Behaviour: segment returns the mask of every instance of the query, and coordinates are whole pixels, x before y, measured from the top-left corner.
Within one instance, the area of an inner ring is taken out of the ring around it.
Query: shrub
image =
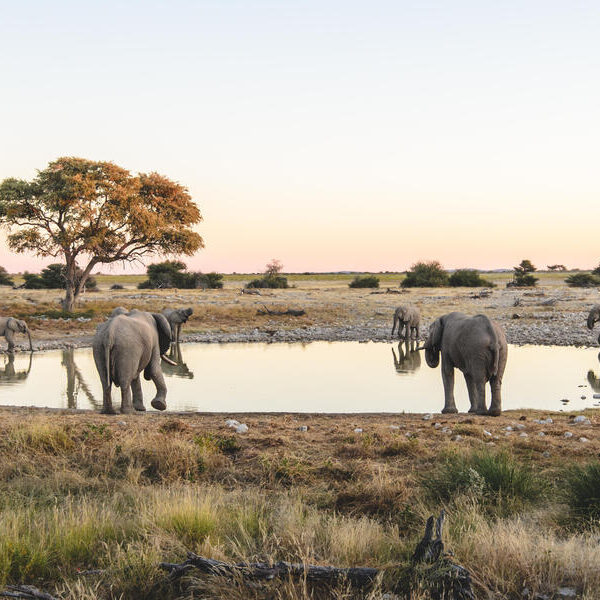
[[[246,286],[246,288],[269,288],[273,289],[280,288],[289,288],[287,278],[279,275],[275,275],[273,276],[265,276],[262,278],[253,280],[249,282]]]
[[[0,285],[6,285],[10,286],[14,285],[14,281],[13,280],[8,273],[5,268],[0,266]]]
[[[513,281],[509,284],[514,287],[531,287],[535,286],[538,280],[532,273],[536,271],[536,267],[527,259],[523,259],[519,265],[519,266],[514,267]]]
[[[600,277],[600,263],[596,268],[591,271],[592,275],[595,275]]]
[[[568,286],[573,287],[589,287],[600,286],[600,277],[585,273],[576,273],[578,274],[573,274],[564,279]]]
[[[26,289],[45,289],[46,287],[44,282],[40,276],[36,274],[25,272],[23,275],[24,280],[23,287]]]
[[[406,277],[401,284],[402,287],[444,287],[448,285],[449,277],[447,272],[443,268],[441,264],[437,261],[431,261],[429,262],[419,262],[412,265],[410,271],[407,272]]]
[[[453,287],[495,287],[495,284],[481,277],[478,271],[473,269],[459,269],[449,276],[449,285]]]
[[[546,483],[537,478],[534,471],[515,460],[513,456],[506,452],[479,451],[469,455],[449,454],[433,472],[423,477],[422,483],[429,497],[436,502],[448,502],[459,494],[469,494],[491,507],[500,507],[505,514],[518,509],[523,503],[532,502],[541,497]]]
[[[376,276],[368,275],[363,276],[356,276],[349,284],[349,288],[379,288],[379,280]]]
[[[112,290],[120,290],[124,289],[124,286],[120,284],[114,284],[109,288]]]
[[[148,279],[138,284],[138,289],[149,289],[172,288],[188,289],[203,288],[223,288],[221,280],[223,276],[217,273],[203,274],[199,272],[187,272],[187,267],[183,262],[177,261],[163,261],[165,262],[151,264],[147,268]]]
[[[595,461],[584,465],[573,465],[568,468],[563,479],[565,483],[565,490],[564,490],[571,513],[577,518],[587,520],[596,520],[600,519],[600,461]]]
[[[66,265],[59,263],[53,263],[44,268],[39,275],[26,273],[24,275],[25,280],[23,287],[27,289],[65,289],[66,285]],[[97,289],[97,283],[94,277],[89,276],[85,283],[85,289]],[[78,285],[83,274],[82,268],[76,267],[75,284]]]
[[[206,274],[200,274],[199,281],[201,287],[212,289],[219,289],[223,288],[223,284],[222,279],[223,279],[223,275],[215,272],[211,272]]]

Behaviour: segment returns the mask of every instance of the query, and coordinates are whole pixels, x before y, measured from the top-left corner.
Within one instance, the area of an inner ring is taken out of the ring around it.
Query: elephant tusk
[[[161,355],[161,359],[173,366],[178,366],[178,364],[165,356],[166,355]]]

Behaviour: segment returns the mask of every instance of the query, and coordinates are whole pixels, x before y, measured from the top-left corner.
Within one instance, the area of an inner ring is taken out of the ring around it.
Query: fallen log
[[[307,313],[302,309],[298,310],[292,309],[288,309],[284,311],[275,311],[269,310],[264,304],[263,306],[264,310],[258,309],[257,311],[257,315],[274,315],[279,316],[284,315],[299,316],[303,316]]]
[[[304,579],[313,583],[333,584],[343,582],[357,588],[371,588],[379,578],[384,589],[396,593],[409,594],[416,590],[428,592],[432,600],[475,600],[472,590],[470,573],[463,567],[454,563],[449,555],[445,554],[442,538],[444,517],[443,510],[436,521],[432,515],[428,520],[423,538],[416,547],[409,565],[398,565],[390,568],[382,569],[363,567],[342,568],[331,566],[321,566],[280,561],[276,563],[229,563],[189,553],[186,561],[182,563],[160,563],[160,568],[168,571],[171,581],[180,578],[193,569],[215,576],[238,576],[242,578],[267,581],[284,578]]]
[[[58,600],[55,597],[32,586],[26,585],[17,586],[9,585],[2,590],[0,590],[0,597],[9,598],[13,598],[25,600]]]

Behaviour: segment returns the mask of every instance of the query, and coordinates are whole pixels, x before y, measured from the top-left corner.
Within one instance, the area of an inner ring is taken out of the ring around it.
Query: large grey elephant
[[[165,308],[162,312],[169,322],[171,329],[171,334],[172,342],[176,344],[180,343],[180,333],[182,324],[186,322],[193,313],[193,308],[181,308],[177,309]]]
[[[507,359],[507,344],[504,332],[497,323],[482,314],[471,317],[459,312],[453,312],[436,319],[429,328],[429,335],[424,345],[426,362],[432,368],[436,368],[442,355],[442,375],[445,397],[445,404],[442,413],[458,413],[454,398],[454,368],[459,368],[463,373],[466,381],[471,406],[469,412],[497,416],[501,414],[501,385]],[[490,408],[486,411],[485,392],[485,383],[490,382],[492,396]]]
[[[588,315],[587,320],[587,327],[591,330],[593,330],[595,323],[600,320],[600,304],[595,304],[591,309]],[[598,341],[600,344],[600,335]]]
[[[394,312],[391,336],[393,336],[396,325],[398,325],[397,338],[412,339],[414,333],[414,339],[418,340],[419,336],[420,320],[420,313],[417,307],[411,306],[399,306]],[[401,335],[404,328],[404,336]]]
[[[0,335],[5,337],[8,344],[8,351],[12,352],[15,346],[14,337],[16,333],[22,333],[27,334],[29,341],[30,351],[33,351],[30,331],[25,321],[17,319],[13,317],[0,317]]]
[[[121,388],[121,413],[130,413],[134,410],[144,411],[143,396],[139,376],[143,370],[145,379],[153,381],[157,389],[156,397],[150,403],[157,410],[166,410],[166,387],[161,367],[161,356],[169,350],[171,339],[170,325],[163,314],[145,312],[134,309],[127,313],[119,313],[98,326],[92,344],[95,363],[101,380],[103,391],[103,405],[102,412],[106,414],[115,414],[112,406],[111,393],[111,384]]]

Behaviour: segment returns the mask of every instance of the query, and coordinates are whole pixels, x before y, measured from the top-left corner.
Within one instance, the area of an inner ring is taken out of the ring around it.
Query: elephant
[[[180,340],[179,337],[182,324],[186,322],[193,313],[193,308],[179,309],[164,308],[162,312],[169,322],[171,329],[171,338],[173,343],[178,344]]]
[[[400,374],[408,374],[417,371],[421,365],[421,356],[417,344],[414,340],[409,341],[408,339],[398,344],[398,356],[393,347],[392,350],[395,370]]]
[[[158,392],[151,402],[152,407],[158,410],[166,410],[166,387],[161,367],[161,357],[169,350],[171,341],[171,331],[168,321],[162,314],[145,312],[134,309],[127,313],[117,314],[98,326],[92,343],[94,360],[101,380],[103,391],[103,401],[102,414],[116,414],[112,407],[111,392],[112,383],[121,388],[121,413],[130,413],[145,410],[139,375],[143,371],[145,379],[153,381]]]
[[[14,382],[26,380],[31,370],[32,366],[33,353],[29,352],[29,361],[27,369],[23,371],[17,371],[15,368],[15,355],[12,351],[5,355],[4,369],[0,369],[0,382]]]
[[[15,333],[23,333],[27,334],[29,341],[30,351],[33,351],[33,348],[31,339],[31,335],[26,322],[22,320],[19,320],[13,317],[0,317],[0,336],[4,335],[8,344],[8,352],[13,352],[15,347],[14,340]]]
[[[457,413],[454,397],[454,368],[458,368],[463,372],[466,382],[471,406],[469,412],[499,416],[501,412],[501,385],[507,359],[507,344],[504,332],[497,323],[482,314],[471,317],[459,312],[454,312],[442,316],[434,321],[430,327],[428,337],[424,345],[426,361],[429,367],[436,368],[439,363],[440,351],[442,356],[442,375],[445,397],[445,403],[442,413]],[[492,396],[490,408],[486,411],[485,392],[486,381],[490,382]]]
[[[173,362],[174,367],[170,363],[163,365],[163,370],[165,375],[189,379],[194,379],[194,374],[188,367],[183,358],[180,344],[172,343],[168,356]]]
[[[391,336],[393,336],[396,325],[398,325],[398,339],[402,338],[402,331],[404,327],[404,339],[412,339],[413,331],[415,334],[415,339],[419,340],[420,314],[418,308],[411,306],[399,306],[394,312]]]
[[[595,304],[591,309],[588,315],[587,320],[587,325],[588,329],[593,330],[595,322],[600,321],[600,304]],[[598,341],[600,344],[600,335]]]

